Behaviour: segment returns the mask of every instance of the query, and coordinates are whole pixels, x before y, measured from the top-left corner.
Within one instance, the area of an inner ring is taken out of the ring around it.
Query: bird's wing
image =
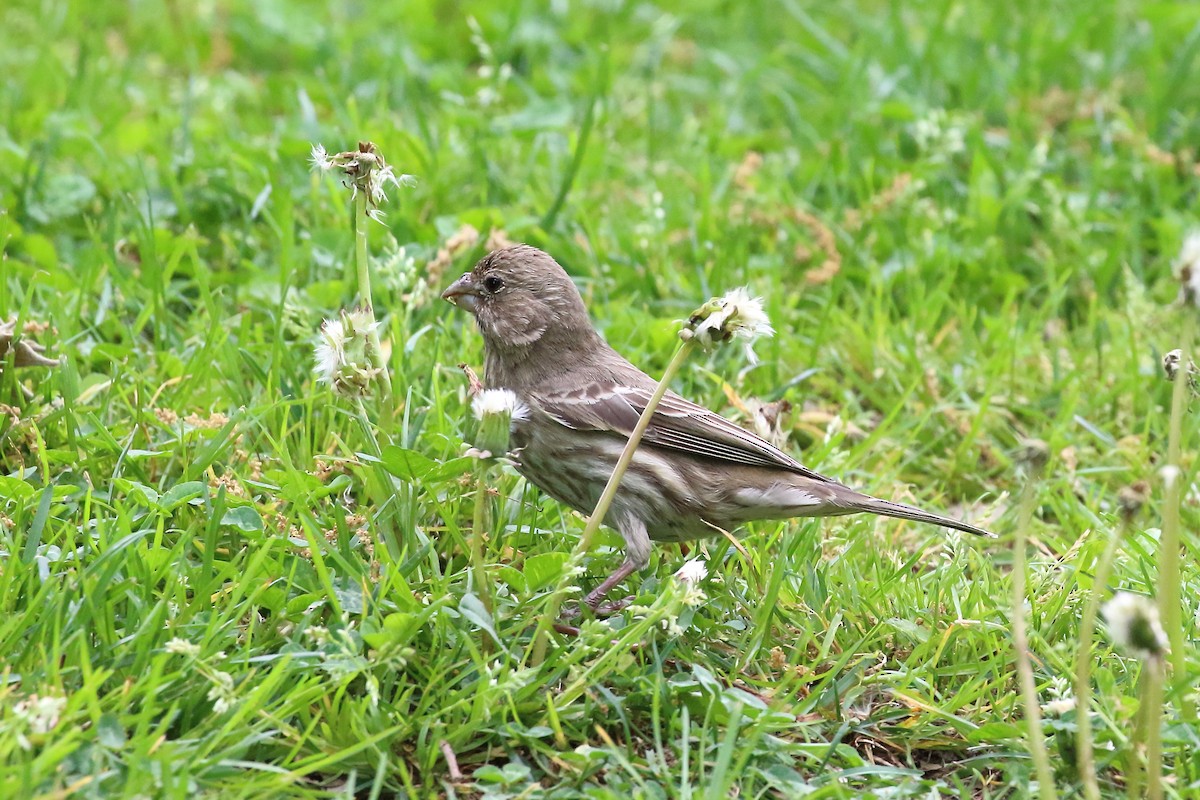
[[[642,441],[658,447],[739,464],[780,468],[825,482],[835,482],[809,469],[775,446],[704,407],[668,392],[656,408]],[[562,424],[572,429],[615,433],[627,438],[634,429],[652,394],[649,389],[619,385],[590,385],[576,391],[549,394],[537,393],[533,398],[541,409]]]

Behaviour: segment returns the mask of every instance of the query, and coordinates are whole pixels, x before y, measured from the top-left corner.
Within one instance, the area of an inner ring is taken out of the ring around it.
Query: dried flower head
[[[1121,516],[1126,522],[1130,522],[1150,499],[1150,487],[1148,481],[1140,480],[1120,489],[1118,495],[1118,505]]]
[[[377,221],[382,221],[382,213],[379,209],[380,204],[387,199],[385,189],[389,183],[398,187],[415,185],[415,177],[405,174],[397,175],[373,142],[361,141],[357,150],[343,152],[330,156],[321,144],[312,145],[310,160],[315,171],[323,172],[337,171],[342,173],[343,184],[352,189],[352,198],[361,191],[366,198],[369,209],[366,214]]]
[[[1183,358],[1181,349],[1174,349],[1163,355],[1161,363],[1165,375],[1168,380],[1173,382],[1178,375]],[[1187,372],[1189,387],[1194,391],[1200,391],[1200,372],[1194,362],[1189,359]]]
[[[1119,592],[1103,606],[1102,613],[1109,628],[1110,636],[1115,644],[1130,651],[1136,656],[1145,660],[1160,657],[1168,651],[1168,642],[1160,622],[1158,610],[1152,600],[1144,596],[1126,592]]]
[[[357,310],[350,312],[342,310],[338,320],[326,320],[320,329],[320,338],[314,350],[315,363],[314,370],[319,381],[330,385],[338,395],[360,397],[368,395],[372,383],[381,371],[373,366],[369,355],[370,335],[377,324],[368,310]]]
[[[479,392],[472,400],[472,412],[480,424],[476,444],[477,450],[488,454],[507,453],[513,424],[528,420],[530,415],[530,410],[513,391],[505,389],[493,389]]]
[[[1030,438],[1023,440],[1017,454],[1017,461],[1024,466],[1033,471],[1041,471],[1049,461],[1051,453],[1049,445],[1043,440]]]
[[[1187,305],[1200,307],[1200,230],[1193,230],[1186,235],[1180,251],[1174,263],[1175,274],[1180,283],[1180,300]]]
[[[718,298],[713,298],[691,314],[680,334],[683,341],[693,340],[707,349],[736,337],[747,341],[746,356],[753,364],[756,360],[750,345],[756,338],[773,336],[774,331],[764,310],[761,298],[751,297],[746,288],[737,288]]]

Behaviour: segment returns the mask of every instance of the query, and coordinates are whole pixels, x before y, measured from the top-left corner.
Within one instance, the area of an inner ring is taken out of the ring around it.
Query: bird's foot
[[[559,622],[561,623],[554,623],[553,627],[555,631],[564,635],[576,637],[580,635],[580,629],[576,627]]]
[[[621,612],[634,602],[635,597],[631,595],[619,600],[599,604],[594,608],[594,612],[597,617],[606,617],[615,615]]]
[[[585,599],[584,604],[566,607],[561,612],[561,618],[568,620],[576,618],[580,615],[582,608],[586,606],[594,616],[602,618],[612,616],[621,612],[633,602],[634,596],[630,595],[620,600],[602,603],[597,600],[595,603]]]

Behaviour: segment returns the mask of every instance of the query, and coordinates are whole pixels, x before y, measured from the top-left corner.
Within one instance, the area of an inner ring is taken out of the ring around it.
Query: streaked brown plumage
[[[592,511],[626,441],[657,383],[607,345],[594,330],[578,290],[557,261],[536,248],[519,245],[491,252],[443,293],[443,297],[474,314],[485,341],[487,387],[513,390],[531,409],[531,417],[513,428],[517,470],[548,495],[586,514]],[[754,519],[835,516],[864,512],[941,525],[984,536],[989,532],[964,522],[857,492],[809,469],[773,445],[716,414],[669,392],[656,411],[605,521],[621,533],[627,545],[624,564],[586,599],[594,607],[616,583],[648,563],[651,541],[679,541],[713,536]]]

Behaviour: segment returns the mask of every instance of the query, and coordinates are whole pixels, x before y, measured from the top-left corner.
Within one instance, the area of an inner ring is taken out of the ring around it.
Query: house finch
[[[519,472],[548,495],[583,513],[591,513],[657,382],[608,346],[593,328],[579,292],[563,268],[549,254],[524,244],[494,250],[443,292],[442,297],[473,314],[485,340],[485,385],[515,392],[531,413],[512,428],[513,460]],[[622,534],[626,547],[623,565],[584,599],[593,609],[613,586],[648,563],[651,541],[682,541],[713,536],[751,520],[836,516],[864,512],[945,526],[988,537],[986,530],[950,518],[858,492],[807,468],[775,446],[709,410],[668,392],[656,410],[604,521]]]

